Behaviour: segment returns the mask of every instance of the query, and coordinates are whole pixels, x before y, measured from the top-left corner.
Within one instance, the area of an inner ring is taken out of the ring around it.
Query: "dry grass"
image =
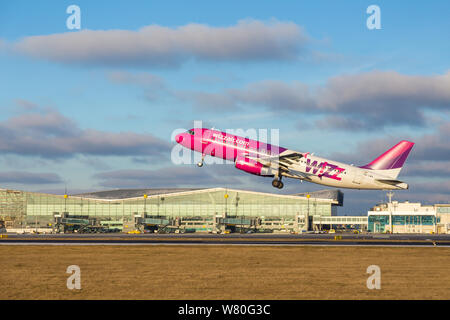
[[[382,248],[360,247],[284,247],[243,246],[0,246],[0,299],[450,299],[450,250],[446,248]],[[81,268],[81,290],[68,290],[65,283],[70,274],[65,274],[67,266],[76,264]],[[381,269],[381,290],[370,290],[365,286],[368,275],[365,271],[369,265],[378,265]]]

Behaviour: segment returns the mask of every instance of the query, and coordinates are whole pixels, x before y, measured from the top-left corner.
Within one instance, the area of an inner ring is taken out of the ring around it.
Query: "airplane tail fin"
[[[415,143],[409,141],[403,140],[385,152],[367,165],[361,167],[361,168],[373,170],[377,171],[381,174],[393,179],[396,179],[400,172],[411,150]]]

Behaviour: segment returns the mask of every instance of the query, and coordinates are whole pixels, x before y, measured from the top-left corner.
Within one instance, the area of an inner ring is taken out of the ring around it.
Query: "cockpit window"
[[[193,130],[189,130],[187,131],[190,135],[194,135],[194,131]]]

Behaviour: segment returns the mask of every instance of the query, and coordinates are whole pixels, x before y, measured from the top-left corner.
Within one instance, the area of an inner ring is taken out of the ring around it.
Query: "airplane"
[[[274,178],[272,182],[273,187],[281,189],[284,185],[282,181],[283,177],[292,178],[327,186],[352,189],[383,190],[403,190],[409,187],[407,183],[396,180],[412,148],[415,143],[405,140],[401,141],[366,165],[358,167],[319,157],[309,152],[300,152],[219,131],[214,129],[200,128],[194,128],[175,136],[175,141],[184,147],[202,153],[202,159],[197,165],[202,167],[206,155],[233,161],[237,169],[255,175]]]

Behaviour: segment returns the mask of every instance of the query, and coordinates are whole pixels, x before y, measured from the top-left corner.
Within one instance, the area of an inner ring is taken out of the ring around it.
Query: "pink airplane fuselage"
[[[250,154],[256,156],[276,156],[288,149],[250,139],[237,136],[214,130],[203,128],[195,128],[188,131],[194,131],[194,135],[187,132],[179,134],[175,137],[176,142],[187,148],[201,153],[205,155],[209,155],[227,160],[234,161],[240,156],[244,156]]]

